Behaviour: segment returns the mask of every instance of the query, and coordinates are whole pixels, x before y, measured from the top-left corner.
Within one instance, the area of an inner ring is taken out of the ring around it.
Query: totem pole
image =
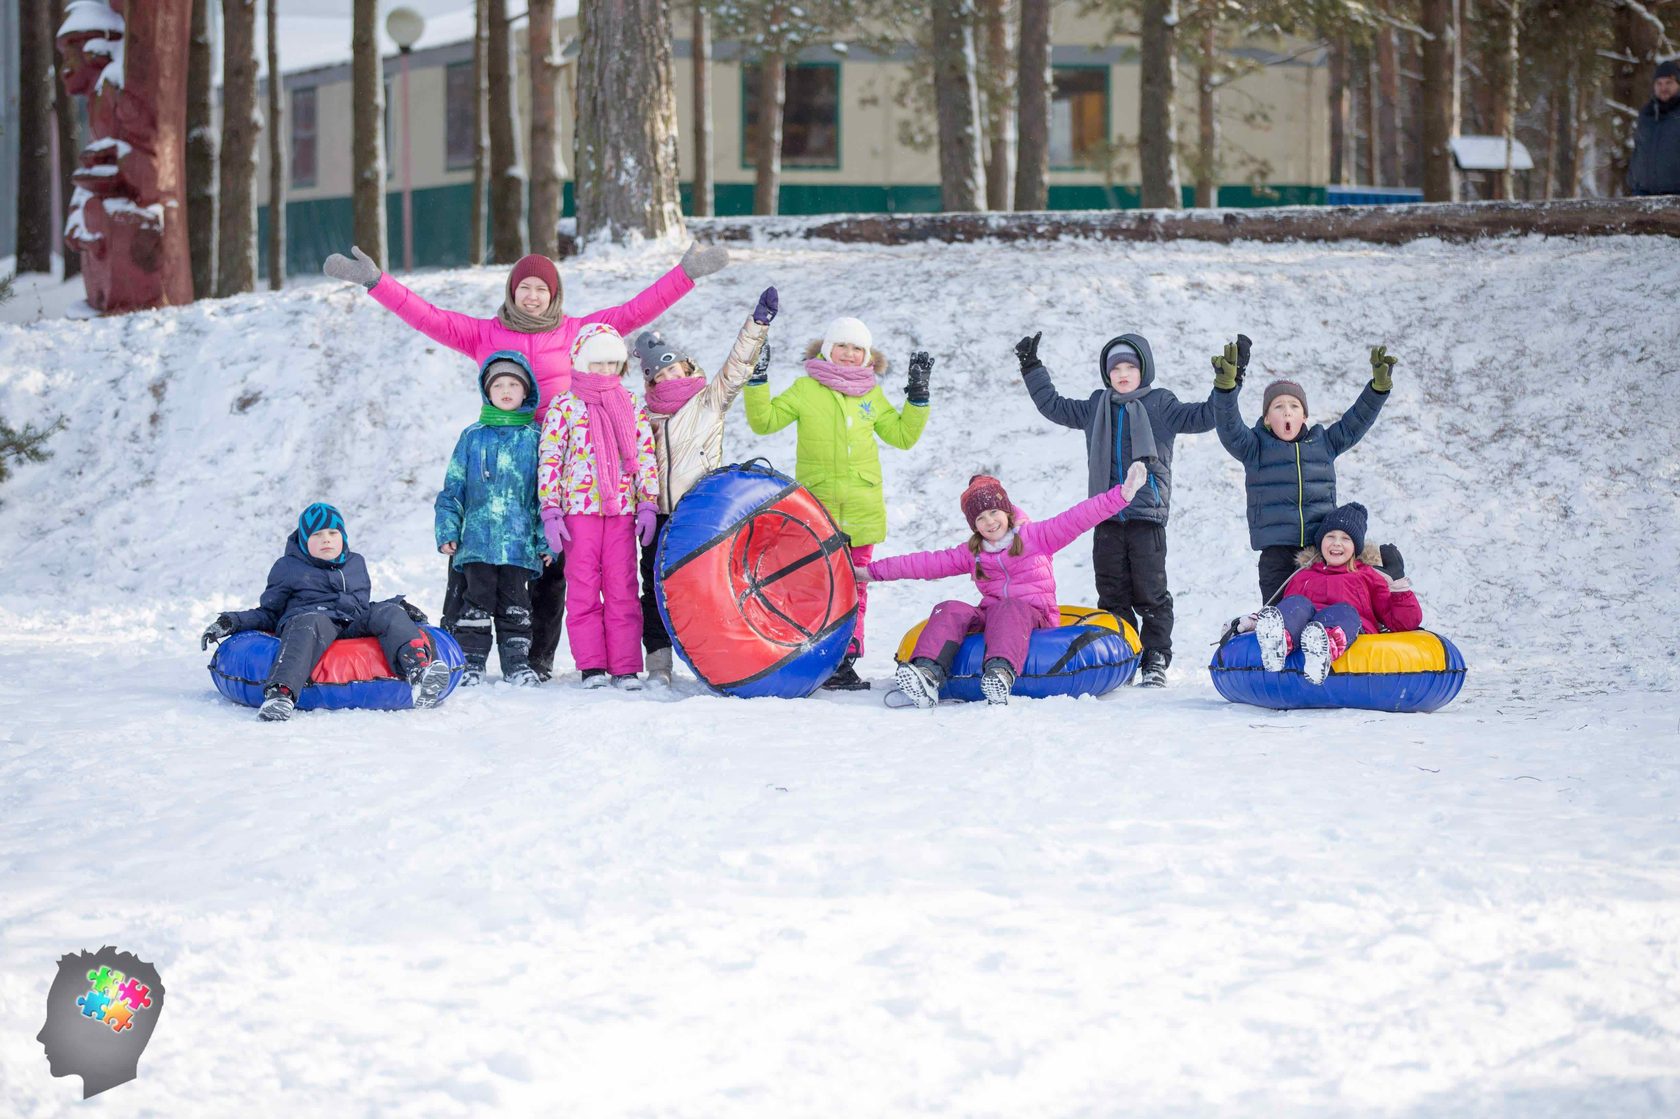
[[[81,252],[87,303],[103,314],[189,303],[193,295],[185,199],[186,58],[189,45],[192,0],[71,0],[55,40],[62,59],[62,81],[71,96],[86,96],[91,140],[80,154],[64,232],[66,250]]]

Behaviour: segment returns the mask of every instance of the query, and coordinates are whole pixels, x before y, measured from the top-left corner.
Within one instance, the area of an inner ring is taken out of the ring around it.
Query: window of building
[[[471,168],[474,158],[473,134],[475,95],[471,62],[449,64],[446,71],[446,165],[448,169]]]
[[[838,63],[806,63],[787,66],[782,149],[783,167],[823,168],[834,169],[840,166],[839,134],[840,68]],[[742,68],[742,102],[743,106],[742,167],[752,167],[756,142],[762,71],[760,65],[750,64]]]
[[[317,176],[317,128],[316,105],[317,90],[311,87],[293,89],[290,94],[291,168],[290,181],[293,186],[305,187],[315,185]]]
[[[1105,66],[1056,66],[1053,71],[1049,159],[1054,168],[1088,168],[1096,165],[1100,160],[1107,141],[1109,96],[1109,69]]]

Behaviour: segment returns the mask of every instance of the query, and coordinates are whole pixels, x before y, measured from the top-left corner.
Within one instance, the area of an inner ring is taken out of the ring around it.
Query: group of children
[[[1392,385],[1393,356],[1372,350],[1370,384],[1336,424],[1308,426],[1305,391],[1284,379],[1266,387],[1260,422],[1245,428],[1236,404],[1251,350],[1244,335],[1213,359],[1214,385],[1205,402],[1186,404],[1159,385],[1149,342],[1139,334],[1119,334],[1099,351],[1099,386],[1085,400],[1060,396],[1038,354],[1039,334],[1014,347],[1032,403],[1050,421],[1085,433],[1088,499],[1045,521],[1029,520],[994,477],[973,476],[959,501],[972,536],[952,549],[876,559],[887,528],[877,440],[908,451],[926,428],[933,361],[925,351],[912,355],[902,410],[879,387],[887,365],[863,322],[837,318],[805,354],[804,375],[775,397],[768,388],[768,328],[780,309],[776,288],[763,291],[715,379],[659,332],[642,332],[631,349],[622,333],[645,325],[727,260],[722,250],[692,247],[677,268],[627,304],[580,318],[563,315],[558,272],[546,257],[528,256],[512,269],[498,316],[479,320],[428,305],[362,255],[329,257],[327,274],[362,283],[378,301],[427,335],[478,360],[481,412],[456,442],[436,504],[435,539],[451,568],[444,620],[466,654],[465,684],[480,682],[493,643],[508,683],[534,686],[549,677],[562,608],[538,602],[545,585],[562,584],[571,650],[586,687],[642,688],[643,651],[650,680],[671,682],[671,641],[654,600],[653,560],[659,534],[681,497],[708,471],[721,465],[723,417],[738,394],[755,434],[797,425],[797,479],[821,501],[847,536],[859,586],[856,633],[828,688],[868,688],[857,672],[871,582],[970,575],[982,594],[979,606],[953,600],[938,604],[895,684],[919,707],[932,706],[966,635],[984,632],[982,691],[991,703],[1006,703],[1034,629],[1057,624],[1053,555],[1091,529],[1098,605],[1140,630],[1143,685],[1164,686],[1172,653],[1173,603],[1165,574],[1174,438],[1211,430],[1245,467],[1250,543],[1258,552],[1262,609],[1232,624],[1256,632],[1268,668],[1299,644],[1314,683],[1361,632],[1418,627],[1422,618],[1395,551],[1375,564],[1365,552],[1365,510],[1336,504],[1335,460],[1371,428]],[[401,601],[370,605],[365,564],[345,547],[343,518],[317,504],[304,512],[257,610],[223,615],[203,634],[205,644],[245,628],[275,629],[282,644],[260,714],[269,720],[288,717],[316,656],[337,636],[377,635],[394,667],[414,685],[416,707],[435,703],[449,675]],[[622,380],[634,367],[643,375],[640,398]]]

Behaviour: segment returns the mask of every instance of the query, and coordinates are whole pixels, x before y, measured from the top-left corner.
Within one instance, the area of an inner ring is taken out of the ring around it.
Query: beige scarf
[[[545,333],[557,329],[564,317],[558,292],[545,311],[538,315],[533,315],[514,304],[510,298],[506,298],[496,316],[497,320],[505,326],[515,331],[532,334]]]

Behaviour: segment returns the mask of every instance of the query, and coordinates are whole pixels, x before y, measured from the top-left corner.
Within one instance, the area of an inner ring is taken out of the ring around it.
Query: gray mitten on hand
[[[336,253],[329,256],[323,266],[323,272],[330,277],[359,283],[370,290],[377,284],[383,273],[377,265],[359,247],[353,246],[351,250],[355,260]]]
[[[719,271],[729,263],[729,252],[721,246],[709,245],[704,246],[692,242],[680,261],[680,267],[692,281]]]

